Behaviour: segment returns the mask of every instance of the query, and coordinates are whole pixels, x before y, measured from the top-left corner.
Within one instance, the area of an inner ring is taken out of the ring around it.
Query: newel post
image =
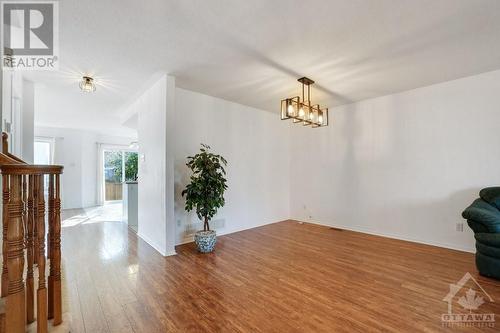
[[[8,134],[4,132],[2,132],[2,153],[7,154],[9,149],[8,148]]]

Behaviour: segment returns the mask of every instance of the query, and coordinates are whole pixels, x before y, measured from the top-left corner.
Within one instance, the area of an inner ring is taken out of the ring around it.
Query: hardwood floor
[[[449,291],[449,283],[456,283],[468,271],[497,303],[487,302],[481,306],[479,312],[500,314],[500,282],[478,276],[472,254],[313,225],[286,221],[220,237],[214,254],[203,255],[196,252],[193,243],[177,247],[178,256],[163,258],[120,222],[106,222],[83,218],[81,223],[69,218],[63,228],[64,310],[71,312],[73,332],[348,332],[368,332],[499,331],[500,323],[494,328],[444,328],[440,316],[449,309],[443,299]]]

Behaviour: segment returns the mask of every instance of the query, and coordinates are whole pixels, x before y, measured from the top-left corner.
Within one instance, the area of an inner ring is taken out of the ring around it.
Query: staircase
[[[2,133],[2,151],[0,155],[0,169],[2,180],[2,216],[3,228],[0,318],[0,333],[19,333],[30,331],[41,333],[48,332],[50,327],[60,326],[63,321],[62,312],[61,281],[61,253],[60,238],[61,228],[60,209],[61,205],[60,194],[60,176],[64,167],[52,165],[30,165],[8,152],[8,134]],[[45,182],[48,182],[48,195],[44,194]],[[46,218],[48,226],[48,235],[46,231]],[[45,278],[48,270],[48,282]]]

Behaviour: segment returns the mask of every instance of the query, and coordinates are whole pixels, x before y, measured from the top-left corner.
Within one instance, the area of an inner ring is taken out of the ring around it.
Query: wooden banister
[[[61,263],[60,176],[64,167],[49,165],[30,165],[8,155],[4,151],[0,156],[0,170],[2,178],[3,232],[2,295],[6,299],[5,322],[7,332],[18,333],[25,332],[28,324],[36,320],[37,333],[45,333],[48,329],[48,319],[52,319],[52,326],[56,326],[62,323],[61,270]],[[44,186],[45,178],[49,179],[48,212],[49,238],[48,236],[49,264],[48,290],[46,284],[46,268],[45,245],[46,239]],[[36,317],[35,314],[35,292],[34,273],[35,267],[38,271],[38,288],[36,294]],[[5,134],[3,136],[2,149],[5,150],[8,145]],[[22,280],[26,272],[26,281]]]

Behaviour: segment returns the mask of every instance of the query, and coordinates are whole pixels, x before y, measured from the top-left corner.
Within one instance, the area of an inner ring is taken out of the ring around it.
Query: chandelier
[[[88,93],[97,91],[96,90],[96,86],[93,78],[89,76],[83,76],[81,81],[79,84],[80,89],[83,91]]]
[[[305,126],[311,125],[314,128],[328,126],[328,108],[322,108],[317,104],[312,104],[311,99],[311,86],[315,82],[307,77],[303,77],[297,80],[302,83],[302,99],[298,96],[285,99],[281,101],[281,120],[292,119],[294,123],[301,123]]]

